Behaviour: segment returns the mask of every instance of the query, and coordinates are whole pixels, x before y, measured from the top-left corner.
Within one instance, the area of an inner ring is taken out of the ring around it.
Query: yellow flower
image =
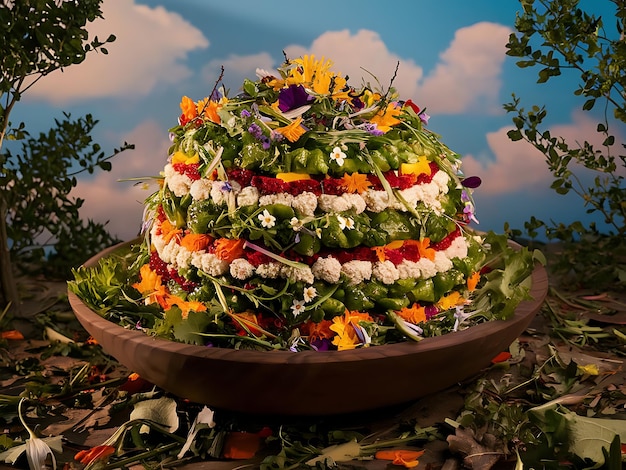
[[[381,97],[381,95],[368,89],[365,89],[362,96],[361,95],[361,99],[364,103],[366,108],[368,108],[380,101]]]
[[[395,104],[391,103],[386,106],[385,108],[380,110],[371,120],[371,122],[377,125],[377,129],[383,132],[388,132],[392,126],[399,124],[401,121],[397,118],[401,113],[401,108]]]
[[[346,172],[342,179],[342,187],[349,193],[357,193],[361,194],[367,191],[371,184],[368,180],[367,175],[357,173],[353,173],[349,176]]]
[[[444,311],[460,305],[464,305],[467,300],[461,297],[460,293],[455,291],[439,299],[436,305],[440,310]]]
[[[369,322],[373,321],[369,314],[353,311],[353,312],[346,310],[343,316],[337,316],[332,319],[333,323],[330,327],[330,330],[334,331],[336,335],[333,339],[333,344],[340,350],[346,350],[353,349],[359,345],[364,343],[357,333],[357,329],[362,329],[358,322],[365,321]]]
[[[199,156],[197,153],[191,156],[187,155],[181,151],[177,151],[172,155],[172,159],[171,164],[195,164],[199,163]]]
[[[346,84],[346,80],[341,76],[330,71],[333,64],[332,60],[326,60],[323,56],[320,60],[316,60],[314,55],[306,55],[293,61],[299,66],[294,67],[286,81],[286,85],[297,84],[301,84],[312,89],[316,94],[323,95],[330,95],[337,99],[347,99],[347,94],[345,90]]]
[[[306,132],[305,128],[301,125],[302,121],[302,117],[300,116],[295,120],[285,127],[277,128],[276,131],[280,133],[284,136],[291,142],[295,142]]]
[[[422,174],[430,175],[432,171],[430,166],[429,161],[426,156],[420,156],[417,162],[413,163],[401,163],[400,170],[401,174],[413,174],[417,175]]]

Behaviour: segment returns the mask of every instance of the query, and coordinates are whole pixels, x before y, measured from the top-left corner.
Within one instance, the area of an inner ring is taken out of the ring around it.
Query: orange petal
[[[249,459],[253,457],[259,449],[261,444],[261,437],[259,434],[243,432],[229,432],[226,438],[223,449],[223,457],[227,459]]]
[[[23,340],[24,338],[23,334],[20,331],[16,330],[11,330],[7,331],[4,331],[0,333],[0,338],[10,340]]]
[[[400,465],[406,468],[411,468],[419,465],[418,458],[424,454],[425,450],[418,451],[399,449],[391,450],[382,450],[375,453],[375,458],[379,460],[391,460],[393,465]]]
[[[494,364],[504,362],[510,359],[513,356],[508,352],[504,351],[495,356],[491,361]]]

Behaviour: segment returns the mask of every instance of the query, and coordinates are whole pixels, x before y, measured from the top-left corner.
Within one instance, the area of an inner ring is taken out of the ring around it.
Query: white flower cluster
[[[439,273],[449,271],[453,266],[452,260],[456,258],[461,259],[467,257],[469,240],[463,234],[455,237],[448,248],[435,252],[434,260],[423,257],[417,262],[404,260],[397,265],[388,260],[376,262],[352,260],[342,264],[332,256],[318,258],[311,267],[296,268],[274,261],[255,267],[244,258],[236,259],[229,263],[219,259],[215,254],[204,251],[192,252],[180,245],[175,237],[166,242],[163,236],[158,233],[158,224],[154,224],[151,231],[151,240],[160,258],[173,269],[186,269],[192,266],[212,276],[219,276],[228,273],[235,279],[243,281],[257,275],[266,279],[284,278],[292,282],[301,281],[310,285],[317,279],[332,284],[338,283],[344,278],[350,286],[374,279],[388,285],[398,280],[411,278],[428,279]]]
[[[357,215],[367,210],[378,213],[388,210],[407,211],[407,206],[414,210],[420,202],[439,215],[443,212],[441,201],[441,197],[448,193],[450,178],[445,171],[437,171],[429,183],[420,184],[398,191],[399,198],[392,196],[385,191],[369,189],[362,194],[345,193],[341,195],[333,195],[323,194],[318,197],[312,192],[304,192],[296,196],[286,193],[279,193],[260,196],[258,189],[250,186],[242,188],[237,182],[211,181],[203,178],[193,181],[187,176],[176,171],[171,164],[167,164],[164,171],[165,183],[178,198],[190,193],[194,200],[212,199],[217,205],[226,205],[230,208],[241,206],[259,205],[259,207],[277,203],[292,207],[301,217],[313,216],[317,208],[328,213],[339,213],[353,210]]]
[[[390,197],[385,190],[369,190],[364,193],[364,197],[367,209],[372,212],[378,213],[387,210],[407,211],[407,208],[402,200],[404,200],[410,208],[416,208],[420,202],[439,215],[443,212],[441,201],[441,196],[447,194],[449,189],[448,184],[450,180],[449,176],[444,171],[437,171],[429,183],[415,185],[409,188],[397,192],[401,198]]]

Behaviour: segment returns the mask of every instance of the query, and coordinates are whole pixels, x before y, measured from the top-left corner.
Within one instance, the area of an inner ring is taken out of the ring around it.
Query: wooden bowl
[[[532,274],[531,301],[521,302],[511,319],[504,321],[492,321],[438,337],[426,338],[418,343],[408,342],[345,351],[305,352],[239,350],[191,345],[150,337],[139,331],[128,330],[103,318],[88,307],[74,293],[68,293],[70,303],[78,320],[107,353],[148,381],[177,396],[218,409],[258,415],[307,416],[338,415],[404,404],[446,388],[472,376],[490,364],[491,359],[506,349],[527,327],[541,307],[548,290],[548,276],[543,266],[537,265]],[[85,267],[94,266],[98,260],[122,246],[118,245],[103,251],[86,262]]]

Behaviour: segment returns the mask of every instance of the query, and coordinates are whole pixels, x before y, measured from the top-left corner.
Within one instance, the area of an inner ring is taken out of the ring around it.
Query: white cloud
[[[239,93],[243,81],[247,78],[252,80],[256,79],[255,71],[258,67],[270,71],[275,68],[275,62],[269,54],[265,52],[244,56],[231,54],[225,59],[216,59],[211,61],[204,66],[201,73],[204,80],[210,85],[214,85],[220,74],[222,66],[224,69],[223,82],[229,90],[229,96],[233,96]],[[200,99],[204,97],[198,97],[193,100]]]
[[[482,180],[482,185],[476,190],[481,194],[495,195],[512,192],[522,189],[529,189],[543,187],[547,184],[550,176],[548,172],[543,154],[529,144],[524,141],[513,142],[508,138],[507,133],[510,127],[503,127],[494,132],[488,133],[486,137],[490,149],[497,160],[483,163],[483,160],[470,155],[464,157],[462,163],[463,173],[467,176],[479,176]]]
[[[419,102],[424,104],[432,114],[458,114],[469,111],[479,114],[501,112],[501,105],[498,101],[498,93],[501,86],[500,76],[505,56],[505,46],[512,30],[505,26],[488,22],[482,22],[457,30],[454,38],[447,50],[440,55],[441,61],[425,79],[419,88]]]
[[[448,48],[440,56],[440,61],[428,76],[424,77],[423,69],[413,59],[400,57],[389,50],[377,32],[363,29],[352,35],[349,30],[324,32],[308,46],[294,44],[286,46],[283,50],[289,59],[311,54],[320,59],[324,57],[333,61],[333,71],[348,77],[351,85],[358,87],[363,83],[369,83],[376,89],[386,91],[398,66],[393,84],[402,99],[411,99],[434,114],[459,114],[470,111],[475,114],[501,112],[498,96],[501,85],[500,76],[505,57],[505,46],[511,29],[494,23],[482,22],[458,30]],[[274,69],[278,65],[267,52],[244,56],[232,55],[224,59],[211,60],[203,69],[203,75],[207,83],[214,83],[223,64],[225,70],[224,82],[231,90],[231,95],[236,94],[244,78],[255,78],[255,68]]]
[[[184,63],[188,53],[196,49],[208,47],[209,43],[202,33],[179,15],[160,6],[154,8],[135,4],[133,0],[105,0],[102,5],[103,17],[88,25],[90,39],[95,36],[104,41],[111,33],[116,35],[116,41],[106,46],[110,54],[90,53],[84,62],[50,74],[30,89],[27,96],[48,100],[55,104],[90,98],[146,96],[159,84],[175,84],[191,75],[191,71]]]
[[[135,144],[135,150],[128,150],[112,158],[112,168],[110,172],[99,171],[93,179],[80,179],[72,195],[84,199],[85,203],[81,209],[81,217],[101,223],[109,221],[107,228],[110,233],[124,240],[129,240],[137,236],[140,229],[145,198],[157,189],[153,183],[148,190],[131,182],[119,180],[158,176],[165,164],[170,143],[166,131],[153,121],[147,121],[140,124],[127,135],[123,136],[118,140]]]
[[[505,57],[505,45],[512,29],[495,23],[482,22],[457,30],[449,46],[440,56],[440,63],[425,77],[422,68],[412,59],[403,58],[391,52],[376,32],[362,29],[352,36],[348,30],[323,33],[309,47],[291,45],[284,48],[289,58],[309,54],[332,58],[337,72],[349,76],[351,85],[360,85],[362,80],[374,83],[372,75],[378,79],[382,88],[387,89],[399,62],[398,72],[393,84],[403,99],[410,98],[433,114],[459,114],[470,111],[475,114],[496,113],[502,111],[498,96],[501,85],[500,77]]]
[[[486,195],[498,195],[523,190],[530,190],[547,189],[551,183],[553,178],[549,171],[544,155],[527,142],[523,141],[512,142],[507,135],[509,127],[503,127],[496,131],[487,134],[487,140],[490,150],[495,156],[495,161],[483,163],[483,160],[470,155],[463,158],[463,171],[466,176],[475,175],[480,176],[483,182],[477,192]],[[555,125],[549,129],[552,136],[557,137],[562,137],[572,148],[586,140],[595,146],[599,151],[604,137],[596,131],[597,122],[587,114],[581,111],[573,113],[571,123]],[[571,168],[582,178],[586,181],[592,172],[574,164]],[[615,135],[617,142],[623,141],[623,136]]]

